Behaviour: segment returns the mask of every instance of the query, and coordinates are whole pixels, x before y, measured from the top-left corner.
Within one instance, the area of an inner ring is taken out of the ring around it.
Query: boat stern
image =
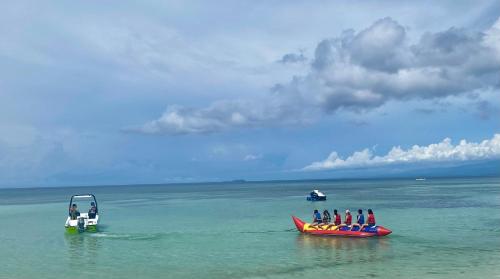
[[[86,213],[82,213],[77,219],[73,220],[72,219],[68,217],[68,218],[65,224],[66,232],[71,234],[75,233],[90,232],[97,232],[99,228],[97,228],[99,216],[97,214],[94,219],[89,219],[87,214]]]
[[[97,225],[89,225],[86,227],[86,231],[89,232],[97,232]]]
[[[78,228],[74,226],[66,226],[65,229],[66,229],[66,233],[71,234],[78,234],[79,232]]]

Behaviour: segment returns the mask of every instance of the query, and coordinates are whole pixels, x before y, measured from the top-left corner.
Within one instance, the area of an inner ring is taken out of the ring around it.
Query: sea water
[[[0,278],[212,278],[500,278],[500,178],[441,178],[418,181],[411,179],[383,180],[354,180],[162,185],[108,186],[31,189],[0,189]],[[310,222],[313,209],[336,209],[341,211],[373,208],[378,223],[394,231],[386,237],[361,239],[302,235],[294,227],[291,214]],[[78,193],[93,193],[97,196],[101,218],[99,232],[67,235],[64,228],[70,195]],[[307,202],[306,195],[313,189],[319,189],[328,195],[327,202]]]

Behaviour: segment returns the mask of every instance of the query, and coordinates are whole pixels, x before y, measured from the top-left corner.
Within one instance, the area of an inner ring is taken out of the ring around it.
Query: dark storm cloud
[[[418,99],[439,99],[499,87],[500,81],[500,63],[498,23],[484,33],[455,28],[435,33],[426,33],[414,44],[408,38],[406,28],[394,20],[387,17],[377,21],[367,28],[357,33],[352,30],[343,31],[340,37],[325,39],[318,43],[308,74],[294,77],[290,82],[276,85],[267,99],[258,101],[253,100],[219,101],[206,108],[194,109],[171,107],[159,118],[133,130],[149,133],[165,133],[169,134],[190,133],[206,133],[217,132],[237,127],[253,127],[304,122],[302,118],[321,111],[331,113],[342,109],[360,112],[382,106],[390,100],[403,101]],[[282,63],[296,62],[304,58],[290,53],[282,57]]]
[[[299,63],[307,61],[307,59],[302,52],[300,53],[290,53],[283,55],[283,56],[278,62],[283,64],[294,63]]]

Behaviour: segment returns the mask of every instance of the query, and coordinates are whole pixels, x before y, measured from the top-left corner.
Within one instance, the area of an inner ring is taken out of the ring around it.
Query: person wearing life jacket
[[[344,227],[348,226],[347,227],[351,226],[352,222],[352,216],[349,210],[350,209],[346,209],[345,214],[345,219],[344,223],[343,223],[339,226]]]
[[[339,215],[337,209],[334,209],[334,223],[337,227],[338,226],[343,222],[341,222],[341,218],[340,213]]]
[[[328,224],[331,222],[331,216],[329,212],[327,212],[329,211],[325,209],[323,212],[323,216],[322,221],[323,223]]]
[[[375,217],[373,212],[372,209],[368,209],[368,218],[367,222],[368,226],[375,226],[376,224]]]
[[[322,219],[321,215],[316,208],[313,213],[313,225],[317,225],[322,223]]]
[[[359,229],[360,232],[362,228],[362,226],[364,223],[365,222],[363,213],[362,209],[358,209],[357,222],[356,224],[353,224],[351,230],[352,230],[356,227],[360,227],[360,231]]]
[[[368,209],[368,214],[367,223],[362,225],[360,230],[361,230],[366,227],[376,226],[374,225],[376,225],[375,218],[375,217],[373,213],[372,209]]]
[[[98,214],[98,210],[95,204],[95,202],[91,202],[91,206],[88,212],[88,218],[91,219],[95,219],[97,214]]]
[[[341,224],[341,218],[340,213],[339,215],[337,209],[334,209],[333,214],[334,214],[333,217],[334,222],[327,227],[327,229],[330,229],[335,226],[336,227],[340,226]]]
[[[79,212],[76,204],[72,204],[72,205],[69,209],[69,215],[71,219],[72,220],[76,220],[79,215],[80,217],[80,212]]]

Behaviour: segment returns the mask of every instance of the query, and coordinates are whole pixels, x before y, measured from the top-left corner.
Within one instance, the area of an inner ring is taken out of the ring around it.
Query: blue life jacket
[[[315,212],[315,220],[321,222],[322,220],[321,215],[318,211],[316,214]]]
[[[364,215],[362,214],[361,214],[357,216],[357,220],[358,224],[363,224],[365,223],[364,219]]]

